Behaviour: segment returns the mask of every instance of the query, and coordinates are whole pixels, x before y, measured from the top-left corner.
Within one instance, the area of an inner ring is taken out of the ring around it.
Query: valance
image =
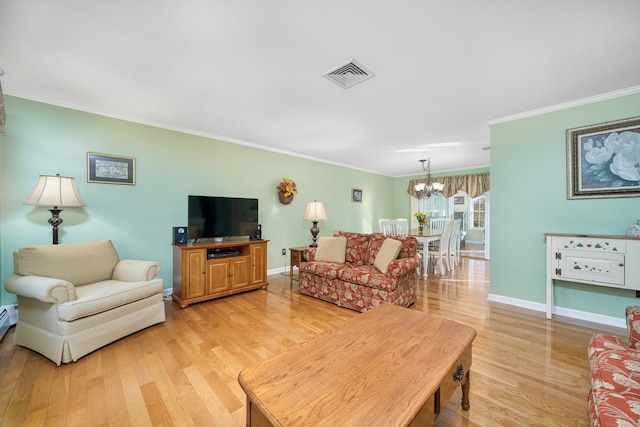
[[[432,178],[432,181],[444,183],[443,197],[451,197],[459,191],[463,191],[473,198],[480,196],[490,189],[490,173],[486,173]],[[408,194],[419,199],[426,197],[426,193],[415,191],[415,185],[419,183],[426,183],[426,179],[415,179],[409,181]]]

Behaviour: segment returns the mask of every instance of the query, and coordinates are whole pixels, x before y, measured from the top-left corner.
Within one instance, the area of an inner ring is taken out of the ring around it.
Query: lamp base
[[[311,247],[317,247],[317,236],[319,232],[320,231],[318,227],[317,228],[318,221],[313,221],[313,225],[311,229],[310,228],[311,235],[312,233],[313,240],[312,244],[308,245]]]
[[[53,244],[58,244],[58,226],[63,222],[62,218],[59,217],[60,212],[64,211],[61,209],[57,209],[57,207],[52,208],[54,209],[49,209],[50,213],[51,211],[52,217],[47,221],[52,225],[53,229]]]

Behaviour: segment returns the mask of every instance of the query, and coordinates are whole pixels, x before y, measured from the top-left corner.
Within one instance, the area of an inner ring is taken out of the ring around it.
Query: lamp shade
[[[74,178],[67,177],[63,177],[59,175],[51,176],[41,175],[34,191],[24,204],[29,205],[59,207],[78,207],[85,206],[76,189]]]
[[[312,221],[319,221],[328,219],[323,206],[323,202],[312,201],[314,202],[308,202],[307,208],[303,218],[303,220]]]

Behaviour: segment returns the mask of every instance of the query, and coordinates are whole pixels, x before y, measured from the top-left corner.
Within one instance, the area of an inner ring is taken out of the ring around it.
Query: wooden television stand
[[[267,278],[267,240],[232,240],[219,243],[205,243],[193,245],[173,245],[173,300],[177,302],[180,308],[186,308],[191,304],[256,289],[266,289],[268,285]]]

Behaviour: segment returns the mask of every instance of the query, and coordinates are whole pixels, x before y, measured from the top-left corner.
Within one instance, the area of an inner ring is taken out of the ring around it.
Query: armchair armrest
[[[407,275],[411,270],[415,270],[421,265],[420,257],[416,256],[398,259],[391,262],[388,267],[386,277],[397,278]]]
[[[313,262],[315,259],[315,255],[317,248],[318,247],[309,247],[311,248],[304,249],[302,255],[303,260],[307,262]]]
[[[160,271],[160,264],[154,261],[132,260],[119,260],[114,269],[112,276],[112,279],[127,282],[136,282],[152,280]]]
[[[640,350],[640,306],[626,306],[626,317],[627,327],[629,334],[629,346],[634,349]]]
[[[57,304],[76,300],[77,297],[74,285],[69,282],[64,280],[39,276],[29,276],[11,275],[5,283],[5,288],[8,292],[13,293],[21,297],[32,298],[46,303]]]

